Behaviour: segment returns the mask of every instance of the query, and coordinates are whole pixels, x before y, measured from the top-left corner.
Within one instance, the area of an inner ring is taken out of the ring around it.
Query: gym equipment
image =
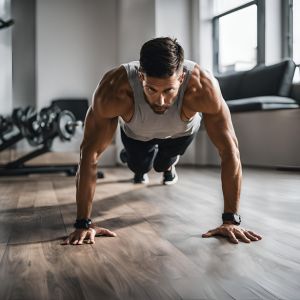
[[[72,176],[76,174],[78,165],[70,164],[72,165],[47,165],[29,166],[23,165],[30,160],[40,155],[50,151],[54,140],[57,136],[63,141],[70,141],[74,135],[77,127],[83,125],[82,121],[76,119],[72,112],[65,110],[61,111],[56,105],[42,109],[38,114],[33,107],[28,107],[23,110],[19,108],[14,110],[12,116],[13,123],[19,128],[21,138],[26,138],[30,145],[39,148],[31,152],[14,161],[10,162],[5,165],[0,166],[0,176],[23,175],[27,175],[33,173],[44,173],[65,172],[67,175]],[[103,178],[104,174],[100,171],[97,172],[97,178]]]
[[[6,118],[1,115],[0,116],[0,136],[4,135],[4,134],[12,131],[13,129],[13,125],[11,121],[12,120],[10,120]]]
[[[0,116],[0,151],[10,147],[14,144],[23,139],[23,135],[22,134],[14,125],[12,118]]]
[[[61,99],[56,99],[51,102],[51,106],[53,106],[57,107],[62,110],[67,110],[73,113],[77,120],[84,122],[87,111],[89,107],[89,104],[88,99],[84,98],[65,98]]]
[[[7,21],[4,21],[4,20],[0,18],[0,29],[2,29],[12,26],[14,23],[15,22],[11,19]]]
[[[64,110],[58,116],[58,133],[62,141],[63,140],[70,141],[72,137],[75,133],[76,127],[80,126],[82,127],[83,125],[82,121],[77,121],[76,122],[75,117],[70,111]]]

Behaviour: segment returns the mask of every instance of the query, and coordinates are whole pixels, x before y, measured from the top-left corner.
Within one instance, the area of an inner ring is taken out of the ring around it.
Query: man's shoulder
[[[190,77],[185,94],[185,98],[188,103],[193,109],[197,109],[198,111],[207,112],[211,112],[216,110],[219,105],[220,95],[220,91],[218,82],[212,73],[196,64],[194,68],[191,72]]]
[[[93,100],[94,106],[98,107],[100,112],[105,116],[110,116],[120,114],[129,109],[128,108],[132,102],[133,92],[128,79],[127,73],[124,66],[122,65],[107,71],[98,85],[94,94]]]
[[[127,72],[124,66],[122,65],[112,69],[105,73],[96,90],[102,100],[107,100],[110,98],[115,98],[120,96],[124,94],[132,94],[132,88],[128,77]]]
[[[205,84],[207,82],[214,81],[216,80],[213,74],[208,70],[201,67],[200,66],[200,65],[196,63],[191,73],[189,84],[194,84],[199,81]]]
[[[124,65],[120,65],[120,66],[114,68],[105,73],[105,74],[99,84],[99,87],[109,87],[113,89],[111,91],[121,87],[131,89],[130,85],[127,72],[125,67]]]

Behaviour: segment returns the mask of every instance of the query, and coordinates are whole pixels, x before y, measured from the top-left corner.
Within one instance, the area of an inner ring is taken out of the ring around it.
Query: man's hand
[[[222,225],[214,229],[210,230],[206,233],[201,236],[204,238],[206,238],[219,235],[219,236],[223,236],[228,237],[228,238],[231,243],[238,244],[238,239],[240,239],[244,242],[246,243],[250,243],[252,241],[257,241],[262,239],[262,237],[252,231],[246,230],[236,225],[230,224],[222,224]]]
[[[98,235],[113,237],[117,236],[117,234],[107,229],[95,226],[90,227],[92,228],[86,229],[77,229],[69,235],[67,239],[65,239],[61,245],[70,245],[68,244],[77,245],[82,245],[83,243],[84,242],[90,244],[95,244],[95,236]]]

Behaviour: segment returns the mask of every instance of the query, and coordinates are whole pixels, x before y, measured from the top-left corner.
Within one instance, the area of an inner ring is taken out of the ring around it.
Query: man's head
[[[154,113],[161,114],[165,113],[170,106],[172,106],[175,101],[181,84],[184,78],[183,68],[184,54],[183,48],[177,43],[176,39],[172,39],[168,37],[163,38],[158,38],[150,40],[143,45],[140,52],[140,79],[143,85],[143,89],[147,100]]]

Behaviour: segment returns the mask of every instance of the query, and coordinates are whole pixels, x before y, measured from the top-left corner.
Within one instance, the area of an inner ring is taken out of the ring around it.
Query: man
[[[121,126],[121,136],[125,148],[121,154],[122,160],[127,162],[128,166],[134,173],[134,183],[144,183],[148,182],[147,172],[153,167],[158,172],[163,172],[162,184],[174,184],[178,178],[175,169],[175,165],[195,136],[203,119],[208,135],[218,150],[221,158],[221,175],[224,200],[224,212],[222,216],[223,224],[215,229],[209,231],[201,236],[208,237],[219,235],[225,236],[233,243],[238,243],[238,239],[247,242],[260,240],[261,236],[253,232],[240,228],[240,218],[238,214],[242,174],[237,140],[233,127],[229,110],[222,96],[216,79],[210,74],[202,70],[196,63],[185,60],[183,50],[176,40],[167,37],[154,39],[147,42],[142,46],[140,54],[140,61],[122,65],[106,73],[94,93],[92,106],[88,110],[85,122],[84,137],[81,146],[80,162],[76,180],[76,186],[77,218],[74,226],[76,230],[70,234],[63,244],[81,245],[85,239],[90,243],[95,243],[95,234],[111,236],[117,235],[107,229],[98,227],[90,220],[93,198],[96,185],[97,162],[100,155],[111,142],[120,118]]]

